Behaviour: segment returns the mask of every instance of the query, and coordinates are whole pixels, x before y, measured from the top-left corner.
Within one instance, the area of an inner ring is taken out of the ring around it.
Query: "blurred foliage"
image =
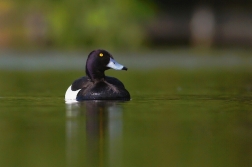
[[[132,49],[143,45],[146,35],[143,25],[154,13],[153,5],[149,1],[133,0],[125,0],[121,1],[113,0],[108,0],[104,1],[100,0],[37,0],[25,0],[21,1],[15,0],[10,1],[0,0],[0,17],[6,16],[7,12],[7,18],[13,20],[11,25],[0,20],[10,30],[9,35],[13,43],[17,46],[40,46],[66,48],[81,48],[98,47],[115,49],[116,48],[123,48]]]

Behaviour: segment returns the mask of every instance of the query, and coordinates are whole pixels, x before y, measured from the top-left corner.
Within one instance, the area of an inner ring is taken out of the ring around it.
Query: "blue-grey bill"
[[[108,64],[107,63],[107,67],[117,70],[126,70],[128,69],[114,60],[115,59],[110,58],[110,60]]]

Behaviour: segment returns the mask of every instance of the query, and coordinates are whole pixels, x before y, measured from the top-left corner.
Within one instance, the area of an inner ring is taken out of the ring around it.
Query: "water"
[[[249,66],[239,65],[234,68],[229,67],[219,68],[200,67],[196,68],[172,68],[174,67],[147,69],[130,69],[126,72],[109,70],[107,74],[119,78],[125,85],[131,94],[132,100],[127,102],[113,101],[90,101],[79,103],[65,104],[64,99],[65,90],[73,80],[83,75],[83,71],[79,70],[74,71],[66,70],[51,70],[33,71],[25,70],[19,71],[4,69],[0,70],[0,166],[10,167],[15,166],[59,167],[64,166],[70,167],[87,166],[113,166],[117,167],[140,166],[186,166],[190,167],[199,166],[209,167],[220,166],[226,167],[247,166],[252,166],[252,81],[252,71]]]

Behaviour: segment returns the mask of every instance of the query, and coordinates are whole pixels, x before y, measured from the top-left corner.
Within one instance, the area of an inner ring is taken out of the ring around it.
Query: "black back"
[[[111,77],[105,76],[104,80],[97,82],[96,83],[91,81],[88,77],[83,77],[76,80],[74,82],[71,89],[74,91],[81,89],[77,95],[76,99],[77,101],[88,100],[130,100],[130,95],[128,91],[125,88],[122,82],[117,79],[113,77]]]

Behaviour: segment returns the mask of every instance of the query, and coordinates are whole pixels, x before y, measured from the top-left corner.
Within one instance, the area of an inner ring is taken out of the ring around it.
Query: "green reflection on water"
[[[189,70],[174,69],[166,70],[162,69],[149,71],[138,71],[132,70],[125,72],[108,71],[107,75],[112,75],[120,79],[131,93],[132,100],[128,102],[88,102],[73,104],[64,104],[64,94],[66,89],[72,81],[85,73],[80,71],[42,71],[32,72],[0,71],[0,77],[0,151],[0,166],[108,166],[207,166],[252,166],[252,135],[251,131],[252,123],[252,116],[251,112],[252,104],[252,85],[251,72],[244,70]]]

